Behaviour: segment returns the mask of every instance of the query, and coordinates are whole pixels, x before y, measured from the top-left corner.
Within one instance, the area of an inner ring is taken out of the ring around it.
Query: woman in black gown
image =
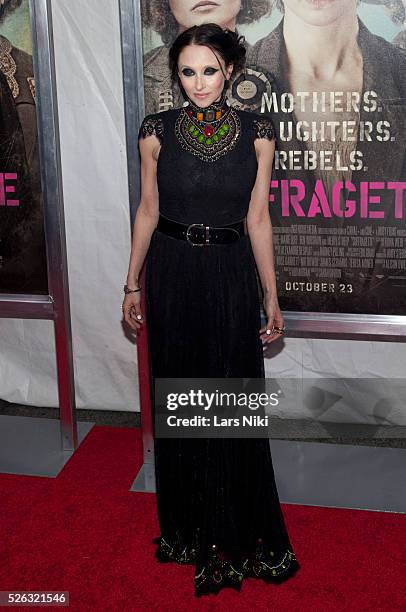
[[[214,24],[206,24],[188,29],[178,36],[170,51],[171,71],[184,89],[187,101],[184,107],[146,116],[138,133],[141,158],[141,199],[135,220],[133,242],[123,308],[125,320],[135,329],[143,324],[138,279],[143,262],[146,257],[146,304],[152,381],[159,378],[264,378],[263,344],[275,340],[284,328],[276,292],[271,225],[268,207],[269,184],[275,147],[273,125],[268,119],[230,107],[225,96],[228,79],[244,65],[245,50],[237,34]],[[155,539],[157,559],[163,562],[191,563],[195,565],[195,595],[218,591],[227,585],[239,590],[244,577],[257,577],[269,582],[282,582],[299,568],[285,525],[276,488],[268,439],[202,438],[155,438],[155,468],[160,536]],[[268,326],[261,328],[256,267],[263,287]],[[195,246],[208,238],[204,228],[190,224],[203,224],[210,227],[209,244]]]

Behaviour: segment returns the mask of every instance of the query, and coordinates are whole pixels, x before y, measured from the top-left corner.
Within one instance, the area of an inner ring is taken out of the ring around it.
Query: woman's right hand
[[[122,305],[123,316],[125,321],[135,330],[139,329],[143,323],[144,319],[141,310],[141,291],[126,294]]]

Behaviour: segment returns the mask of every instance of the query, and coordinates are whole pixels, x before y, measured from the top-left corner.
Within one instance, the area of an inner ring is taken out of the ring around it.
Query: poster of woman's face
[[[406,238],[405,215],[406,159],[404,144],[406,140],[406,99],[405,0],[240,0],[192,0],[142,1],[146,114],[157,113],[181,106],[184,98],[176,82],[171,81],[168,65],[168,50],[177,34],[190,26],[213,21],[246,37],[247,61],[245,70],[235,77],[228,94],[232,104],[246,111],[270,116],[274,124],[277,138],[274,166],[270,187],[269,204],[273,227],[279,301],[282,309],[293,311],[406,315]]]
[[[35,82],[32,55],[32,41],[28,0],[2,0],[0,4],[0,86],[2,103],[0,109],[0,292],[15,294],[48,294],[46,254],[38,146]]]
[[[232,30],[245,26],[252,27],[272,11],[270,0],[170,0],[166,2],[159,0],[142,0],[141,4],[143,21],[144,65],[145,109],[147,113],[158,112],[173,107],[181,106],[185,99],[177,82],[171,82],[168,66],[168,52],[171,44],[178,34],[191,26],[209,22],[213,22]],[[262,93],[269,91],[269,84],[266,78],[261,72],[247,66],[245,73],[234,79],[229,90],[230,101],[240,108],[255,110],[259,108]],[[245,44],[248,54],[251,46],[246,40]]]

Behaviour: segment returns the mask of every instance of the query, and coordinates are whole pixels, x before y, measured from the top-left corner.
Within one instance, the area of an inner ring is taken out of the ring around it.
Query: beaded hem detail
[[[179,541],[175,543],[170,543],[161,536],[159,536],[153,540],[153,543],[158,545],[155,555],[159,562],[168,562],[173,561],[180,564],[193,564],[196,559],[196,548],[182,545]]]
[[[293,551],[287,549],[278,554],[274,551],[266,548],[261,538],[259,538],[251,555],[238,562],[234,561],[223,551],[217,545],[213,545],[208,560],[203,567],[196,571],[194,579],[196,597],[211,593],[217,593],[223,588],[228,586],[240,592],[243,579],[249,577],[262,579],[268,583],[280,583],[287,579],[298,570],[300,566]],[[160,536],[152,541],[159,546],[154,554],[159,562],[175,562],[181,564],[196,564],[197,558],[197,551],[196,544],[184,546],[179,540],[172,543]]]

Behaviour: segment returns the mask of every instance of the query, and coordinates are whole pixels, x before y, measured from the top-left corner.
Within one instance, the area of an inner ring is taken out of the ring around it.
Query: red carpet
[[[1,524],[0,539],[0,590],[64,590],[70,592],[70,611],[146,610],[174,611],[191,610],[271,610],[277,612],[287,610],[322,611],[405,610],[406,540],[406,516],[397,514],[284,505],[284,512],[294,549],[302,567],[296,575],[281,585],[268,585],[254,579],[245,579],[240,593],[230,590],[198,599],[193,596],[193,567],[157,563],[153,556],[156,546],[150,542],[158,533],[154,494],[128,492],[142,460],[139,430],[97,426],[93,429],[57,479],[0,475]]]

